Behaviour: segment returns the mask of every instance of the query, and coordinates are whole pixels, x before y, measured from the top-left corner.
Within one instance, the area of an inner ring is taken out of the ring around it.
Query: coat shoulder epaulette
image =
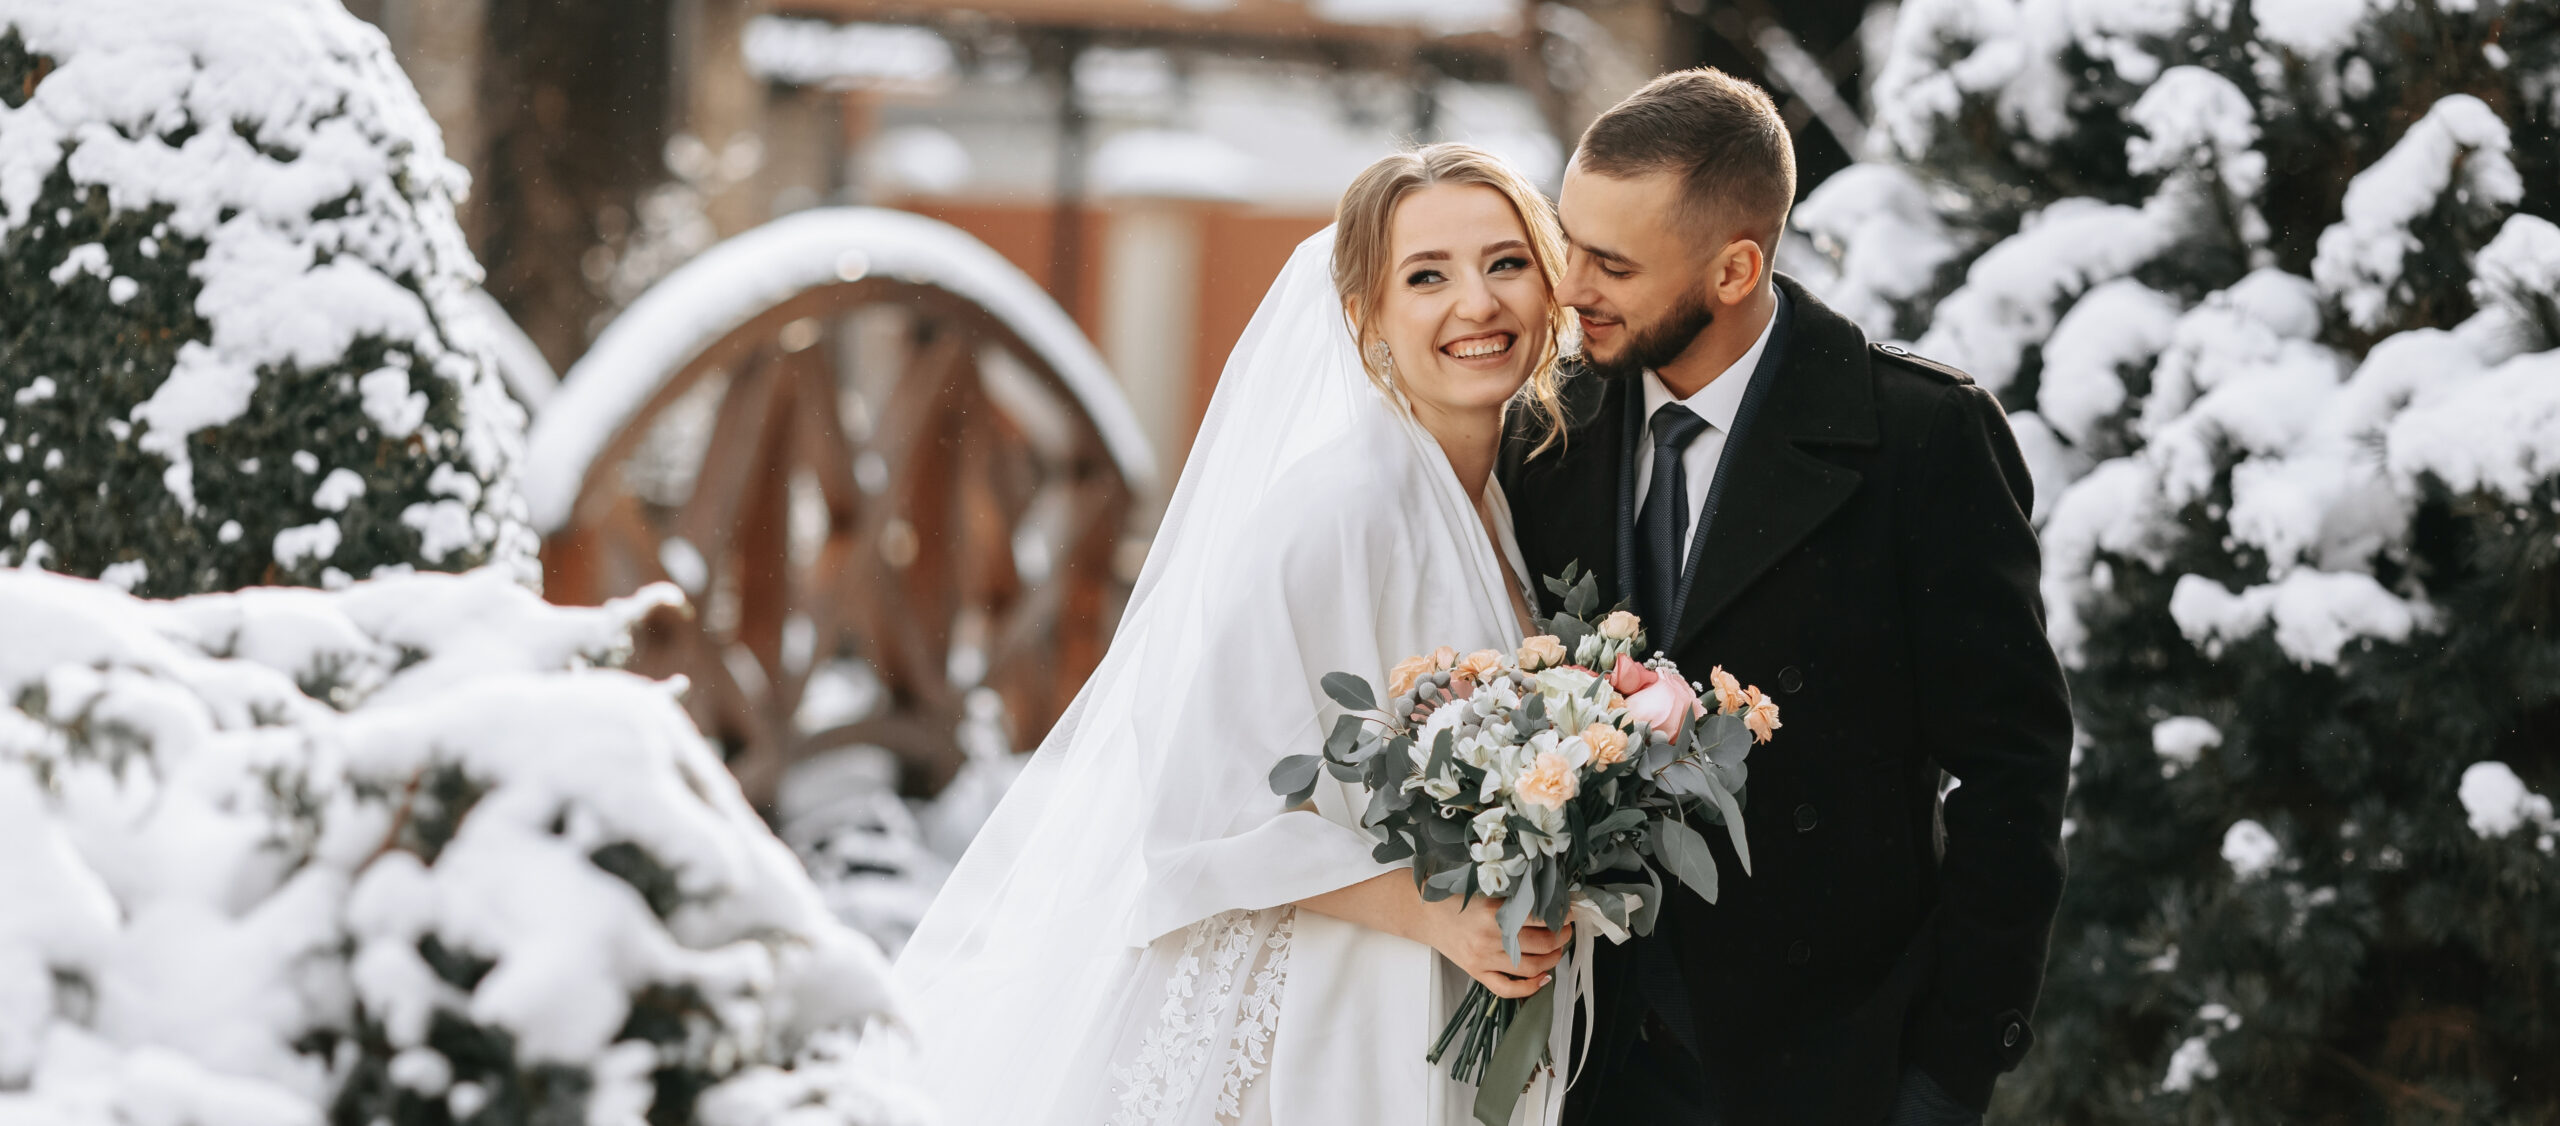
[[[1969,375],[1960,370],[1918,355],[1898,345],[1885,343],[1871,343],[1870,356],[1875,360],[1896,365],[1945,383],[1970,385],[1974,382]]]

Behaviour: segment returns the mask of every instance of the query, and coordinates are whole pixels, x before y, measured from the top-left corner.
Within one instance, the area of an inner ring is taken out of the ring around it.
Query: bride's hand
[[[1515,963],[1506,952],[1497,913],[1502,901],[1478,895],[1462,908],[1457,897],[1423,905],[1428,943],[1498,997],[1524,1000],[1546,984],[1573,935],[1570,921],[1562,930],[1551,930],[1533,921],[1523,925],[1518,934],[1521,958]]]

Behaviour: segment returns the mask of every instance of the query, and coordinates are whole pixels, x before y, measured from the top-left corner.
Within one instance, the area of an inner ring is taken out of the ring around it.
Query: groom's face
[[[1693,236],[1681,221],[1679,178],[1670,172],[1619,178],[1584,171],[1578,161],[1567,172],[1557,206],[1570,248],[1558,300],[1575,310],[1580,323],[1582,355],[1596,374],[1625,378],[1671,364],[1715,319],[1707,271],[1692,247]]]

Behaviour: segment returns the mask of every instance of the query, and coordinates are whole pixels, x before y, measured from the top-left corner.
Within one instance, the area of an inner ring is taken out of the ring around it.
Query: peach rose
[[[1655,672],[1622,653],[1606,678],[1613,690],[1623,695],[1631,697],[1654,683],[1659,677]]]
[[[1551,809],[1558,809],[1578,794],[1578,782],[1569,759],[1554,750],[1541,753],[1530,768],[1521,775],[1515,790],[1525,802]]]
[[[1744,691],[1737,679],[1718,665],[1710,671],[1709,683],[1719,700],[1719,711],[1725,714],[1740,713],[1746,706]]]
[[[1525,639],[1515,654],[1522,671],[1534,672],[1544,668],[1560,666],[1567,662],[1568,656],[1559,639],[1551,635],[1539,635]]]
[[[1674,737],[1683,724],[1705,713],[1689,684],[1674,676],[1660,676],[1650,685],[1628,696],[1627,711],[1629,716],[1649,726],[1667,738]]]
[[[1435,649],[1428,657],[1432,672],[1447,671],[1453,668],[1458,658],[1457,650],[1449,646],[1442,646]]]
[[[1776,729],[1782,726],[1779,717],[1779,709],[1775,703],[1755,687],[1745,690],[1746,705],[1743,715],[1744,722],[1757,743],[1764,744],[1770,742]]]
[[[1492,650],[1481,650],[1469,654],[1457,662],[1454,668],[1455,677],[1480,684],[1501,673],[1503,667],[1501,654]]]
[[[1597,630],[1602,637],[1616,641],[1632,640],[1641,629],[1640,619],[1631,612],[1620,610],[1611,613],[1599,623]]]
[[[1603,723],[1593,723],[1581,732],[1580,736],[1591,752],[1591,763],[1604,768],[1625,760],[1629,740],[1626,735],[1613,727]]]
[[[1406,658],[1394,665],[1389,674],[1389,693],[1394,696],[1402,696],[1411,692],[1422,676],[1435,671],[1428,657],[1415,656]]]

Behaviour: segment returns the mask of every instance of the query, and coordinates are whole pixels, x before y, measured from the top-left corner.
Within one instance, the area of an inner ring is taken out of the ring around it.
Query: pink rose
[[[1573,766],[1567,757],[1555,750],[1541,753],[1529,769],[1522,774],[1515,789],[1523,801],[1550,809],[1558,809],[1578,794],[1578,783]]]
[[[1692,688],[1676,676],[1662,676],[1654,679],[1653,683],[1629,695],[1626,707],[1630,717],[1651,727],[1666,738],[1674,737],[1682,725],[1705,712]]]
[[[1613,690],[1625,696],[1632,697],[1658,680],[1659,675],[1622,652],[1607,677]]]

